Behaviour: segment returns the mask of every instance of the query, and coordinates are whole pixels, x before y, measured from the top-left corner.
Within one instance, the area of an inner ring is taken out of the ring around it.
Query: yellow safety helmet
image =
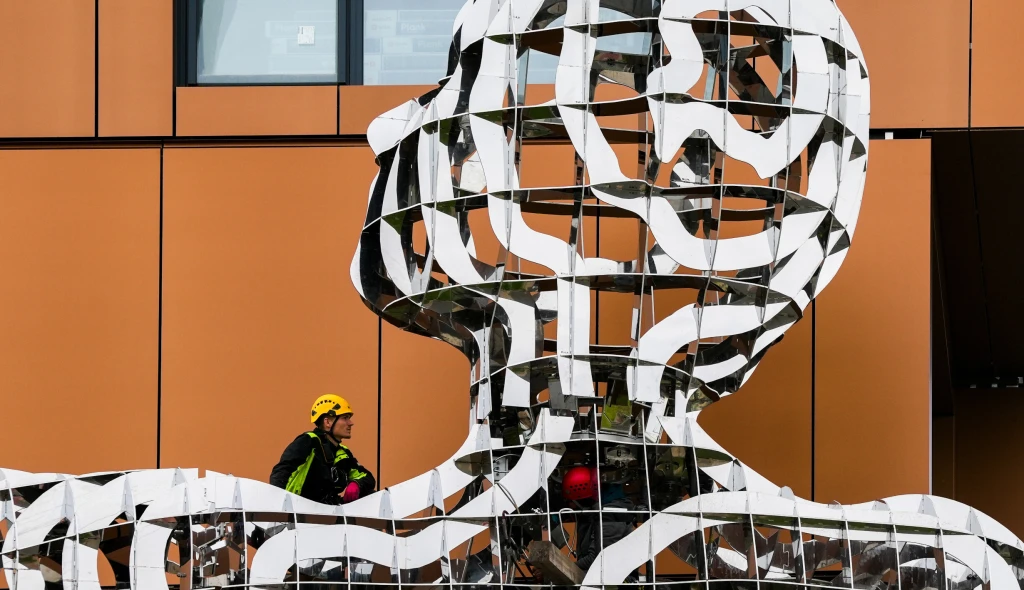
[[[311,415],[311,423],[316,423],[323,415],[332,416],[338,416],[346,414],[352,414],[353,410],[347,401],[343,398],[335,394],[325,394],[317,399],[312,406]]]

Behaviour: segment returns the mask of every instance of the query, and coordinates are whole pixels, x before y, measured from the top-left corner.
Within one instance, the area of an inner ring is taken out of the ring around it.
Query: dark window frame
[[[263,81],[250,79],[237,82],[198,82],[198,44],[203,0],[174,0],[174,77],[176,86],[316,86],[361,85],[363,80],[364,0],[336,0],[337,10],[337,79],[333,81],[317,82],[305,81],[301,82]]]

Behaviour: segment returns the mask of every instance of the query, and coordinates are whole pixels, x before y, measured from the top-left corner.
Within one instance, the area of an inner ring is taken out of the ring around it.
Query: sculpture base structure
[[[625,513],[606,506],[592,510],[544,509],[537,501],[553,480],[560,460],[576,442],[556,417],[550,417],[546,434],[534,433],[511,471],[501,474],[472,472],[481,451],[501,454],[503,447],[483,448],[484,438],[471,437],[456,456],[430,472],[344,506],[324,506],[261,482],[209,472],[201,478],[196,470],[172,469],[73,476],[0,470],[0,526],[3,566],[8,586],[16,590],[43,590],[52,586],[83,589],[126,588],[145,590],[213,588],[337,588],[368,584],[389,586],[432,585],[508,586],[561,584],[530,565],[528,547],[566,538],[559,534],[589,518],[620,519]],[[584,574],[581,587],[596,588],[612,585],[666,586],[698,583],[709,588],[806,587],[1014,590],[1024,583],[1024,544],[991,517],[954,501],[923,495],[906,495],[854,506],[824,505],[798,499],[752,475],[753,489],[701,491],[655,511],[646,506],[629,512],[636,526],[619,542],[605,546]],[[704,451],[691,446],[683,453],[700,458]],[[737,461],[729,468],[753,474]]]

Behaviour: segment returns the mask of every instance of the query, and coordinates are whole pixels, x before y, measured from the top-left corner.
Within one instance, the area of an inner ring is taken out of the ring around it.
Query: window
[[[455,19],[466,0],[364,0],[363,83],[370,85],[399,84],[433,84],[446,75]]]
[[[350,82],[350,69],[347,60],[350,37],[347,33],[350,7],[348,0],[179,0],[178,12],[180,53],[179,85],[267,84],[335,84]]]
[[[446,75],[454,21],[465,0],[177,0],[178,85],[337,84],[433,84]]]
[[[467,0],[178,0],[179,85],[266,84],[434,84],[447,73],[454,21]],[[559,56],[531,50],[519,66],[528,68],[528,83],[553,83]],[[600,39],[599,50],[645,55],[649,49],[649,33],[629,33]],[[629,19],[627,14],[601,7],[602,21]],[[556,27],[562,22],[561,18],[547,26]]]

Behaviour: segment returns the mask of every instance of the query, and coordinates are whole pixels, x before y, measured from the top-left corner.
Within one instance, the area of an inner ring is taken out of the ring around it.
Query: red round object
[[[566,500],[577,501],[587,499],[596,499],[598,494],[597,473],[597,469],[593,467],[577,466],[570,469],[563,478],[562,485],[562,495]]]

